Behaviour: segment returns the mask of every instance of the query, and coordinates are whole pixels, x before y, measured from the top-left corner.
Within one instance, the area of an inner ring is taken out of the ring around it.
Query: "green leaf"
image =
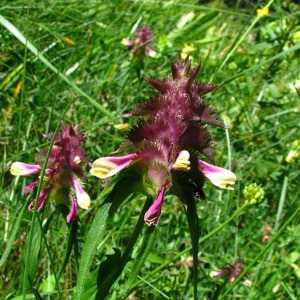
[[[190,230],[192,246],[193,258],[193,276],[194,296],[194,300],[198,299],[197,295],[198,277],[198,251],[199,245],[198,247],[199,239],[199,222],[196,207],[195,200],[192,193],[188,192],[190,193],[185,193],[185,198],[187,205],[186,213]]]
[[[111,119],[115,117],[107,110],[95,100],[93,99],[82,90],[75,84],[64,74],[60,71],[41,53],[24,35],[21,31],[20,31],[11,23],[5,18],[1,15],[0,16],[0,24],[1,24],[9,31],[23,44],[41,61],[50,69],[55,73],[64,81],[69,85],[79,94],[85,98],[96,108],[102,113]]]
[[[114,177],[110,183],[106,187],[99,196],[103,203],[97,212],[87,235],[85,244],[82,251],[80,265],[77,282],[77,299],[85,299],[84,297],[85,285],[88,278],[89,270],[98,246],[100,245],[106,232],[107,221],[121,204],[133,191],[133,183],[136,183],[140,179],[137,173],[128,172],[126,170]],[[104,246],[102,245],[99,250]]]
[[[147,227],[143,238],[142,244],[139,250],[137,255],[132,263],[132,267],[130,273],[129,279],[126,282],[123,294],[127,297],[128,295],[128,291],[131,286],[136,279],[139,272],[142,267],[143,267],[146,260],[149,254],[152,249],[153,244],[155,240],[155,226],[151,225],[150,227]]]
[[[33,241],[30,248],[26,247],[26,251],[30,251],[30,261],[28,275],[30,279],[30,281],[34,281],[35,276],[39,261],[41,245],[42,245],[42,237],[43,233],[41,228],[39,225],[35,225],[33,231]],[[27,246],[29,245],[28,243]]]
[[[111,285],[115,280],[111,282],[107,282],[107,278],[112,274],[112,270],[118,270],[117,274],[114,274],[114,279],[118,277],[122,273],[123,269],[117,267],[121,261],[121,252],[118,248],[114,248],[114,254],[110,255],[106,255],[106,258],[96,270],[92,274],[92,275],[87,282],[85,286],[85,290],[82,299],[103,299],[108,293],[110,289]]]
[[[28,203],[27,201],[22,208],[20,212],[17,212],[18,216],[14,225],[12,228],[11,234],[8,240],[6,248],[1,258],[0,263],[0,267],[4,264],[10,253],[12,248],[13,242],[15,241],[16,237],[17,234],[20,228],[20,225],[24,215],[25,211],[27,211]]]

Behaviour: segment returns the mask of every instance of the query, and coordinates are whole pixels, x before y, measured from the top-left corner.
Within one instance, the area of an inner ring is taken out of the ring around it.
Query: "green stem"
[[[203,242],[208,239],[216,233],[222,229],[236,217],[249,205],[246,201],[234,214],[223,223],[219,226],[210,232],[210,233],[199,239],[199,244]],[[192,249],[192,246],[190,246],[173,257],[169,260],[164,263],[151,272],[146,276],[145,276],[144,280],[150,277],[154,274],[158,272],[168,266],[171,262],[176,260],[180,258],[183,255],[188,252]],[[132,285],[131,289],[132,289],[137,286],[141,283],[143,282],[143,280],[139,280],[133,285]]]
[[[152,200],[148,198],[139,217],[133,233],[123,254],[121,258],[100,284],[98,283],[97,291],[96,292],[95,299],[105,299],[109,292],[112,286],[122,273],[126,264],[130,260],[131,254],[136,243],[141,234],[142,229],[144,225],[144,215],[148,208]],[[84,298],[79,298],[82,299]]]
[[[143,239],[142,244],[139,251],[134,260],[133,266],[132,266],[129,277],[125,285],[123,293],[122,293],[124,297],[128,297],[129,292],[128,292],[132,284],[138,275],[138,274],[140,270],[144,264],[149,254],[152,249],[153,244],[155,240],[155,227],[156,226],[152,225],[150,227],[146,228]]]
[[[137,223],[135,227],[134,231],[126,248],[122,256],[121,260],[124,265],[127,263],[128,258],[132,252],[133,248],[136,243],[137,240],[140,235],[142,229],[145,222],[144,221],[144,215],[148,209],[152,201],[152,200],[148,198],[144,205],[144,206],[140,215]]]
[[[35,202],[31,225],[28,237],[25,257],[25,265],[23,277],[22,294],[25,300],[28,288],[29,272],[31,265],[30,263],[32,258],[31,257],[32,253],[31,252],[33,242],[34,232],[35,230],[42,230],[41,224],[38,219],[38,212],[37,210],[40,194],[42,190],[42,185],[51,150],[54,143],[55,137],[57,132],[60,125],[57,125],[57,126],[50,144],[48,150],[41,173],[39,182],[36,195],[36,200]],[[36,229],[36,226],[40,228]],[[63,116],[65,113],[64,111]]]

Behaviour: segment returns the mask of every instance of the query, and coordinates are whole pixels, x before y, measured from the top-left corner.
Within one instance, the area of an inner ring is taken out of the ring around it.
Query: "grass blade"
[[[96,101],[93,99],[83,91],[76,85],[65,75],[61,72],[37,49],[14,25],[1,15],[0,16],[0,23],[9,31],[23,44],[41,61],[50,69],[55,73],[64,81],[69,85],[80,95],[87,99],[90,103],[92,105],[99,110],[103,114],[111,119],[114,119],[114,115],[112,114]]]

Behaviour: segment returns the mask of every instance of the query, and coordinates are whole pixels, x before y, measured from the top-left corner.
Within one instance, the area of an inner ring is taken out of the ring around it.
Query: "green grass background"
[[[35,263],[37,270],[32,285],[49,299],[56,299],[58,295],[53,276],[53,268],[58,272],[63,261],[69,230],[62,216],[55,214],[38,254],[28,262],[24,252],[33,214],[26,210],[31,197],[21,193],[29,178],[15,178],[8,172],[12,161],[32,162],[39,151],[48,142],[41,134],[55,131],[61,119],[67,124],[83,122],[83,131],[88,132],[85,147],[88,157],[92,161],[117,149],[124,137],[124,131],[117,129],[113,125],[135,121],[121,116],[155,93],[142,77],[163,79],[170,75],[170,56],[174,59],[189,47],[194,67],[202,60],[202,67],[198,79],[203,82],[224,83],[222,87],[205,96],[230,128],[227,135],[223,129],[212,129],[218,144],[215,149],[217,165],[231,168],[238,178],[234,192],[219,190],[207,183],[205,187],[206,200],[196,203],[203,237],[231,217],[244,204],[243,189],[251,183],[261,184],[266,194],[262,204],[248,207],[224,228],[199,245],[199,299],[218,299],[230,284],[226,278],[210,278],[209,273],[233,263],[239,257],[247,267],[299,206],[299,157],[288,163],[284,161],[290,150],[297,149],[293,142],[300,139],[300,80],[299,56],[300,52],[300,13],[297,1],[270,1],[270,14],[259,18],[256,9],[265,6],[268,2],[244,1],[57,1],[3,1],[0,8],[1,21],[0,30],[0,149],[1,159],[0,218],[1,250],[9,255],[1,260],[0,281],[2,299],[11,299],[22,294],[22,274],[25,265]],[[129,299],[193,299],[192,270],[189,265],[191,251],[184,252],[190,245],[190,235],[185,213],[179,200],[172,197],[166,197],[160,222],[156,229],[154,247],[131,288]],[[275,242],[224,299],[300,299],[300,228],[298,215],[277,238]],[[131,235],[145,200],[141,195],[135,195],[122,206],[109,224],[102,249],[94,258],[94,267],[116,248],[124,249]],[[135,25],[139,28],[143,25],[150,25],[154,36],[152,48],[157,52],[156,58],[146,57],[141,61],[133,61],[129,48],[121,44],[122,38],[134,38],[136,31],[131,32]],[[85,188],[93,200],[90,211],[80,211],[79,253],[94,215],[101,203],[98,196],[102,188],[99,179],[89,176]],[[73,252],[59,283],[61,298],[72,299],[76,283],[77,257]],[[129,262],[108,299],[122,299],[122,291],[131,267]],[[9,21],[20,33],[28,47],[14,34],[12,27],[5,27],[4,20]],[[253,284],[248,287],[242,282],[247,279]],[[65,38],[71,39],[73,43],[67,43]]]

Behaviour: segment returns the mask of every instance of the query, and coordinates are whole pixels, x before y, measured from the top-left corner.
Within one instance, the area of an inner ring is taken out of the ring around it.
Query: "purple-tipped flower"
[[[172,76],[163,81],[152,79],[145,80],[160,93],[155,97],[151,97],[149,101],[143,103],[125,116],[130,117],[138,117],[138,121],[127,134],[127,138],[121,146],[119,150],[127,149],[130,154],[119,158],[105,157],[95,161],[91,170],[91,174],[104,179],[128,168],[127,177],[130,170],[139,174],[141,178],[139,183],[133,183],[137,190],[142,192],[152,199],[156,199],[145,215],[145,220],[148,225],[157,224],[160,218],[164,194],[169,193],[175,194],[185,203],[185,193],[193,189],[196,198],[204,198],[203,183],[206,178],[217,186],[223,188],[232,189],[237,177],[230,171],[205,162],[206,159],[214,164],[214,154],[212,137],[209,131],[209,125],[214,125],[226,128],[210,105],[201,98],[205,94],[217,88],[220,84],[207,84],[195,81],[201,66],[191,68],[191,62],[188,56],[184,64],[179,58],[177,67],[171,59]]]
[[[71,209],[67,217],[67,222],[73,222],[77,216],[77,205],[74,200],[71,191],[76,194],[77,202],[81,208],[88,209],[90,205],[90,197],[82,188],[78,179],[85,179],[85,174],[82,167],[82,161],[88,162],[87,158],[80,144],[85,140],[84,133],[79,132],[81,125],[67,127],[62,122],[62,131],[55,136],[53,145],[51,149],[42,184],[42,190],[39,197],[37,207],[38,211],[42,209],[48,200],[52,201],[56,205],[64,205]],[[20,162],[14,162],[11,166],[11,174],[16,175],[26,176],[40,173],[42,169],[48,149],[44,148],[36,160],[36,164],[27,164]],[[24,188],[24,193],[32,193],[36,185],[38,185],[38,181],[34,181]],[[34,210],[36,200],[32,200],[28,208],[31,212]],[[44,135],[51,140],[54,134]]]
[[[142,55],[146,54],[147,55],[151,57],[152,57],[156,56],[156,52],[150,48],[151,44],[152,44],[151,40],[153,39],[153,36],[151,32],[151,28],[148,26],[143,26],[138,32],[136,37],[135,37],[134,41],[128,40],[130,39],[125,38],[122,40],[122,44],[123,44],[130,47],[134,47],[135,49],[131,52],[133,56],[141,54]]]
[[[201,160],[199,160],[199,164],[201,169],[204,176],[208,179],[215,185],[221,188],[232,190],[233,190],[232,184],[233,185],[234,185],[236,180],[236,175],[232,172],[226,169],[209,164]]]
[[[26,176],[34,174],[40,171],[41,170],[41,166],[39,165],[35,165],[27,164],[20,162],[16,162],[12,163],[10,171],[12,175],[19,176]]]
[[[211,278],[212,277],[226,276],[230,282],[234,282],[239,276],[243,271],[243,265],[242,260],[239,259],[235,261],[234,264],[230,265],[229,265],[221,270],[222,271],[212,271],[210,274]]]
[[[166,188],[167,187],[163,186],[157,197],[157,198],[155,201],[150,207],[146,213],[144,217],[145,222],[150,226],[152,224],[156,226],[158,224],[161,214],[162,205],[163,201],[164,193]]]
[[[72,195],[70,195],[71,203],[71,209],[69,213],[66,218],[67,222],[70,223],[71,223],[76,220],[78,214],[77,211],[77,204],[74,200]]]
[[[106,157],[97,159],[92,165],[92,169],[90,171],[91,174],[102,179],[104,179],[114,175],[120,171],[128,166],[137,155],[134,153],[135,154],[130,154],[125,156],[119,157]]]

